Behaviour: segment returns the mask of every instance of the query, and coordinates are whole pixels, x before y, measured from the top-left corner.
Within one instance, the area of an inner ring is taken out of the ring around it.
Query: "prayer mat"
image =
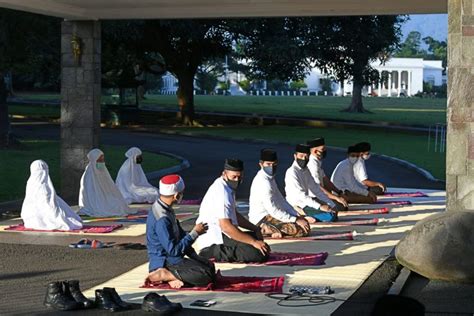
[[[326,260],[328,256],[328,252],[323,252],[314,254],[306,253],[280,253],[271,253],[267,262],[261,263],[248,263],[246,264],[261,266],[313,266],[324,265]],[[226,262],[218,262],[221,263],[228,263]],[[234,264],[240,262],[233,262]]]
[[[116,221],[124,219],[143,218],[147,218],[148,211],[146,210],[138,210],[136,213],[124,216],[120,216],[102,217],[90,217],[86,215],[81,215],[81,219],[82,218],[84,223],[97,222],[105,221],[109,222],[112,221]]]
[[[219,269],[216,274],[216,282],[208,284],[206,287],[183,287],[179,289],[172,289],[168,284],[148,282],[148,281],[140,288],[148,288],[164,290],[193,291],[212,291],[235,292],[252,293],[250,292],[259,293],[281,293],[283,288],[284,280],[284,276],[274,277],[258,277],[236,276],[222,276]]]
[[[132,215],[124,218],[121,218],[114,221],[120,222],[131,223],[146,223],[147,219],[147,215],[140,215],[136,216]],[[192,219],[197,217],[197,215],[193,213],[181,213],[179,214],[175,214],[177,219],[182,222],[188,220]]]
[[[303,237],[291,237],[277,238],[265,237],[265,239],[290,240],[300,240],[304,241],[319,240],[354,240],[354,237],[358,234],[354,231],[335,232],[321,231],[312,231],[309,236]]]
[[[393,205],[397,206],[412,205],[412,202],[410,201],[390,201],[392,202],[387,201],[387,202],[382,201],[378,201],[375,203],[372,204],[385,205]]]
[[[181,205],[200,205],[202,201],[202,199],[196,199],[194,200],[183,200],[178,204]]]
[[[356,210],[342,211],[338,213],[338,217],[344,216],[359,215],[378,214],[387,214],[391,211],[387,208],[381,208],[379,209],[374,209],[360,210]]]
[[[7,231],[11,231],[26,232],[24,231],[33,232],[58,232],[79,233],[83,233],[104,234],[109,233],[123,226],[120,224],[113,225],[93,226],[85,225],[82,229],[74,230],[40,230],[25,228],[23,224],[19,224],[17,225],[12,225],[4,229]]]
[[[428,195],[422,192],[418,191],[419,192],[388,192],[381,196],[386,197],[428,197]]]
[[[351,219],[339,219],[338,221],[334,222],[318,222],[314,224],[309,225],[311,226],[365,226],[376,225],[379,223],[379,219],[377,218],[370,219],[368,218],[361,219],[363,218],[355,220]]]

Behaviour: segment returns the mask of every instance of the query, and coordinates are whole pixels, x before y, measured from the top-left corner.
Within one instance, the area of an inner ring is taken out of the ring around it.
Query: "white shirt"
[[[250,191],[249,206],[249,220],[254,224],[256,224],[266,216],[269,215],[278,220],[284,222],[295,222],[297,218],[298,214],[290,204],[284,198],[278,187],[274,177],[268,175],[261,169],[253,179]]]
[[[324,171],[322,168],[322,161],[318,159],[313,155],[310,155],[309,161],[307,167],[309,170],[314,180],[317,184],[322,185],[324,184],[323,180],[325,176],[326,176]]]
[[[158,199],[159,195],[158,189],[151,185],[148,181],[141,165],[136,163],[136,157],[142,154],[140,149],[132,146],[126,153],[127,160],[124,162],[119,171],[115,182],[119,190],[128,204],[137,203],[153,203]]]
[[[308,168],[301,169],[295,160],[285,173],[285,184],[286,200],[293,206],[303,208],[307,206],[317,209],[322,205],[312,198],[316,198],[331,207],[335,207],[335,203],[322,191],[320,186],[315,182],[308,169]]]
[[[366,196],[368,195],[368,191],[365,186],[358,182],[354,175],[354,167],[347,158],[338,164],[334,170],[331,179],[335,186],[341,190],[347,190],[351,192]]]
[[[218,177],[209,188],[204,197],[200,206],[199,213],[196,223],[208,223],[208,231],[204,234],[198,237],[197,242],[197,246],[201,249],[208,247],[215,244],[223,244],[222,231],[219,223],[219,219],[230,219],[235,226],[238,226],[237,214],[236,213],[235,192],[228,185],[222,177]]]
[[[368,178],[368,177],[365,164],[365,160],[361,158],[360,157],[356,163],[355,163],[353,167],[354,173],[355,178],[361,183],[365,180],[369,179]]]
[[[26,192],[21,211],[21,217],[26,228],[41,230],[73,230],[82,228],[82,219],[72,210],[68,204],[57,195],[53,185],[49,176],[49,169],[46,163],[41,160],[35,160],[30,167],[31,174],[27,182]]]

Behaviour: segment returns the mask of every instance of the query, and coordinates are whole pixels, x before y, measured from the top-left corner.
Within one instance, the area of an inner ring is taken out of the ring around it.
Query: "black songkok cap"
[[[225,170],[234,171],[243,171],[244,167],[243,163],[241,160],[237,159],[226,159],[225,161],[224,168]]]
[[[371,150],[371,146],[370,143],[366,142],[362,142],[355,145],[358,148],[359,152],[367,152]]]
[[[310,147],[304,144],[297,144],[295,148],[295,152],[299,153],[303,153],[310,154]]]
[[[311,148],[317,147],[320,146],[325,145],[325,139],[323,138],[318,138],[311,140],[307,141],[307,145]]]
[[[277,152],[272,149],[265,148],[267,149],[262,149],[260,155],[260,160],[263,161],[269,161],[273,162],[277,161]]]
[[[360,151],[358,147],[354,145],[350,146],[349,145],[347,152],[348,154],[353,153],[360,153]]]

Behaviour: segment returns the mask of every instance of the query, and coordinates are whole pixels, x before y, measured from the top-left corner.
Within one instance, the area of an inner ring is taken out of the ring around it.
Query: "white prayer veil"
[[[72,210],[68,204],[57,195],[49,175],[49,169],[47,163],[41,160],[36,160],[30,164],[30,176],[27,182],[25,198],[23,202],[21,213],[21,217],[26,228],[42,230],[73,230],[82,228],[82,219]]]
[[[141,155],[142,151],[136,147],[131,147],[124,155],[128,158],[121,167],[117,175],[116,184],[119,190],[128,204],[137,203],[154,203],[159,195],[158,189],[151,185],[148,181],[141,165],[136,163],[137,156]]]
[[[89,162],[81,179],[79,198],[80,213],[83,214],[95,217],[122,216],[126,215],[131,212],[121,194],[115,185],[105,165],[99,169],[98,166],[97,161],[104,153],[98,149],[92,149],[87,156]]]

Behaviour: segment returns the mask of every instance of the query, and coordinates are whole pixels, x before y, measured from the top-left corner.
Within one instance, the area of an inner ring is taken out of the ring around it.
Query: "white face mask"
[[[97,162],[96,164],[96,168],[100,170],[104,170],[105,168],[105,163],[103,162]]]
[[[363,155],[362,158],[363,160],[367,160],[372,156],[369,154],[365,155]]]
[[[350,157],[348,158],[350,163],[353,164],[355,164],[359,158],[357,157]]]

